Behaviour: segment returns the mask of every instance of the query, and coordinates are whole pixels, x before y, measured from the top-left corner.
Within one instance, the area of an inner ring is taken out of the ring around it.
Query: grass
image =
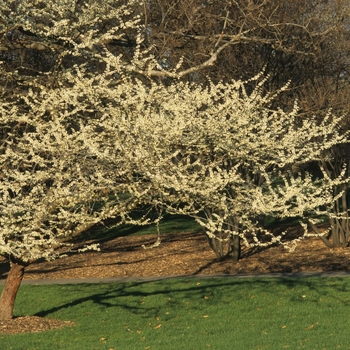
[[[195,232],[201,229],[201,227],[193,218],[185,216],[178,215],[174,215],[166,214],[159,224],[159,229],[160,233],[171,233],[173,234],[185,232]],[[119,235],[123,236],[130,235],[138,235],[153,234],[157,233],[156,224],[153,224],[145,226],[125,225],[115,229]]]
[[[150,234],[157,234],[157,229],[156,224],[149,225],[142,226],[132,225],[124,225],[117,227],[109,229],[104,227],[98,226],[91,229],[79,236],[73,241],[78,241],[80,242],[89,239],[94,239],[101,240],[101,232],[103,231],[102,238],[103,236],[103,240],[108,240],[124,236],[136,236]],[[174,234],[179,233],[196,232],[202,229],[201,227],[193,218],[181,215],[174,215],[166,214],[159,224],[159,230],[161,234],[169,233]]]
[[[0,349],[30,350],[63,349],[67,350],[84,349],[128,350],[145,349],[173,350],[184,349],[240,349],[350,349],[350,329],[348,320],[350,301],[350,279],[346,278],[257,279],[172,279],[154,282],[115,283],[108,284],[48,285],[22,285],[16,303],[15,315],[35,315],[77,322],[75,327],[38,333],[13,335],[0,335]]]

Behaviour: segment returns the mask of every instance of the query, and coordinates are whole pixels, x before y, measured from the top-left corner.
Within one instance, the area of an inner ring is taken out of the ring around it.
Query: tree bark
[[[241,248],[241,240],[239,236],[237,235],[236,234],[233,238],[232,246],[233,260],[234,262],[238,262],[239,258],[240,260]]]
[[[13,318],[13,313],[14,305],[17,293],[21,284],[26,266],[22,263],[12,262],[11,264],[11,268],[8,274],[0,299],[0,320],[8,320]]]

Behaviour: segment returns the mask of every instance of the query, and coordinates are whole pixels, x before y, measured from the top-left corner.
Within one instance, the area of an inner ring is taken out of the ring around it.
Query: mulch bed
[[[241,259],[235,264],[230,258],[218,263],[215,254],[210,248],[202,233],[185,233],[175,235],[165,234],[159,247],[144,249],[142,245],[149,247],[157,240],[155,235],[121,237],[102,243],[100,252],[90,252],[68,256],[55,261],[32,264],[26,270],[25,279],[100,278],[121,277],[158,276],[229,274],[247,274],[293,272],[313,271],[317,272],[328,271],[350,271],[350,247],[330,249],[319,239],[315,238],[302,240],[292,253],[281,246],[274,246],[263,249],[242,249]],[[9,267],[8,263],[0,262],[0,280],[5,278]]]
[[[75,325],[74,322],[58,320],[34,316],[26,316],[24,317],[17,317],[10,320],[4,321],[0,321],[0,334],[13,334],[31,332],[40,332],[52,329],[59,329],[64,327],[73,326]]]

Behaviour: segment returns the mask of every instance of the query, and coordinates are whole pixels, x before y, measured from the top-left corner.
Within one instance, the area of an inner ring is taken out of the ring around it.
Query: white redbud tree
[[[206,87],[179,82],[167,87],[155,84],[147,86],[137,81],[124,91],[124,99],[115,97],[127,112],[122,118],[113,112],[103,125],[104,131],[114,143],[108,152],[103,144],[100,153],[105,150],[106,159],[113,167],[113,153],[125,149],[138,169],[137,174],[152,187],[150,200],[156,205],[165,208],[168,212],[192,216],[204,229],[210,244],[220,259],[233,251],[235,259],[239,258],[240,241],[249,246],[263,246],[280,243],[292,249],[297,241],[313,234],[308,229],[315,224],[317,218],[325,215],[331,217],[333,203],[339,197],[333,194],[334,187],[349,181],[343,172],[336,178],[330,178],[322,168],[319,178],[307,173],[298,174],[291,171],[296,164],[300,166],[327,159],[333,146],[347,142],[347,136],[342,134],[339,127],[342,120],[329,114],[321,120],[317,118],[304,120],[298,113],[297,105],[289,112],[269,109],[276,95],[262,94],[263,78],[256,77],[258,87],[249,95],[244,88],[246,83],[238,81],[227,84],[210,84]],[[281,219],[292,218],[298,219],[303,228],[303,234],[291,239],[286,231],[277,236],[265,229],[258,220],[268,216]],[[318,233],[321,237],[327,233]]]
[[[169,212],[193,216],[203,227],[211,245],[220,259],[226,254],[223,249],[224,243],[238,255],[240,240],[249,246],[291,242],[258,227],[257,218],[267,215],[281,218],[297,217],[304,226],[307,235],[306,222],[322,214],[328,214],[333,201],[332,187],[345,181],[342,172],[337,179],[330,179],[325,172],[319,180],[307,175],[291,175],[290,166],[326,159],[332,146],[348,141],[337,129],[341,119],[329,115],[320,122],[315,119],[303,120],[298,114],[297,105],[292,111],[272,110],[270,106],[274,97],[260,92],[264,79],[251,94],[246,93],[243,82],[202,86],[180,82],[176,78],[195,71],[195,67],[181,73],[181,62],[170,71],[165,71],[143,45],[137,1],[58,1],[10,1],[0,4],[1,57],[8,63],[1,65],[0,110],[0,197],[0,254],[11,261],[11,268],[0,299],[0,319],[12,318],[14,302],[26,265],[44,259],[54,259],[70,249],[69,239],[111,216],[122,222],[142,224],[149,222],[147,217],[135,220],[129,211],[139,205],[156,207]],[[218,53],[225,48],[225,44],[198,68],[204,68],[214,63]],[[134,46],[123,51],[117,45],[130,45],[129,32],[135,33]],[[39,57],[44,64],[34,69]],[[167,75],[166,86],[161,79]]]
[[[139,204],[148,187],[138,183],[132,162],[115,155],[114,160],[118,165],[112,169],[105,166],[101,155],[90,149],[93,136],[96,144],[108,142],[99,131],[100,125],[109,114],[110,107],[102,94],[95,90],[94,75],[103,81],[107,97],[114,84],[119,86],[121,73],[132,74],[133,70],[141,69],[143,57],[138,50],[131,60],[122,60],[121,55],[110,58],[111,54],[105,45],[123,40],[129,30],[138,31],[139,18],[132,12],[138,2],[92,1],[82,3],[78,1],[11,1],[0,3],[0,55],[0,170],[0,255],[9,260],[11,267],[0,300],[0,320],[12,318],[14,303],[26,266],[37,261],[54,259],[71,250],[70,239],[108,218],[115,218],[118,224],[135,221],[128,212]],[[79,251],[99,248],[94,245],[79,247]],[[109,76],[109,60],[113,65],[114,77]],[[139,218],[136,222],[140,224],[147,222],[147,218]]]
[[[46,109],[61,101],[61,96],[56,94],[56,99],[52,100],[50,94],[43,93],[43,99],[39,101],[30,90],[28,96],[23,99],[22,104],[1,103],[0,108],[1,121],[0,128],[2,135],[0,153],[1,178],[0,185],[0,254],[10,260],[11,268],[0,301],[0,319],[11,318],[14,299],[23,275],[25,267],[30,264],[44,259],[49,260],[55,259],[71,249],[70,245],[67,241],[71,238],[82,233],[105,218],[123,215],[127,206],[128,196],[122,208],[120,199],[113,195],[107,186],[108,175],[100,172],[95,156],[90,154],[88,148],[84,146],[84,125],[76,120],[70,118],[69,114],[57,113],[47,114]],[[79,250],[98,248],[93,245]]]

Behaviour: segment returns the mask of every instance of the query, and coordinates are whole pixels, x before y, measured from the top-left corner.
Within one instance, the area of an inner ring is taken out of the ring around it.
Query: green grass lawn
[[[210,278],[212,279],[172,279],[154,282],[113,283],[91,285],[87,284],[69,285],[24,285],[20,288],[15,311],[15,315],[35,315],[77,322],[75,327],[41,333],[13,335],[0,335],[0,349],[50,350],[59,349],[71,350],[82,349],[130,350],[145,349],[173,350],[184,349],[215,349],[219,350],[234,349],[242,350],[261,349],[350,349],[350,279],[346,278],[257,279]]]
[[[127,224],[113,228],[113,224],[111,224],[112,228],[108,229],[108,225],[102,227],[98,225],[75,238],[72,242],[83,242],[88,239],[95,239],[101,241],[106,241],[123,236],[137,236],[151,234],[157,234],[157,228],[156,224],[144,225],[145,226],[127,225]],[[159,230],[161,234],[171,233],[172,234],[203,231],[201,227],[193,218],[181,215],[174,215],[166,214],[159,224]]]

